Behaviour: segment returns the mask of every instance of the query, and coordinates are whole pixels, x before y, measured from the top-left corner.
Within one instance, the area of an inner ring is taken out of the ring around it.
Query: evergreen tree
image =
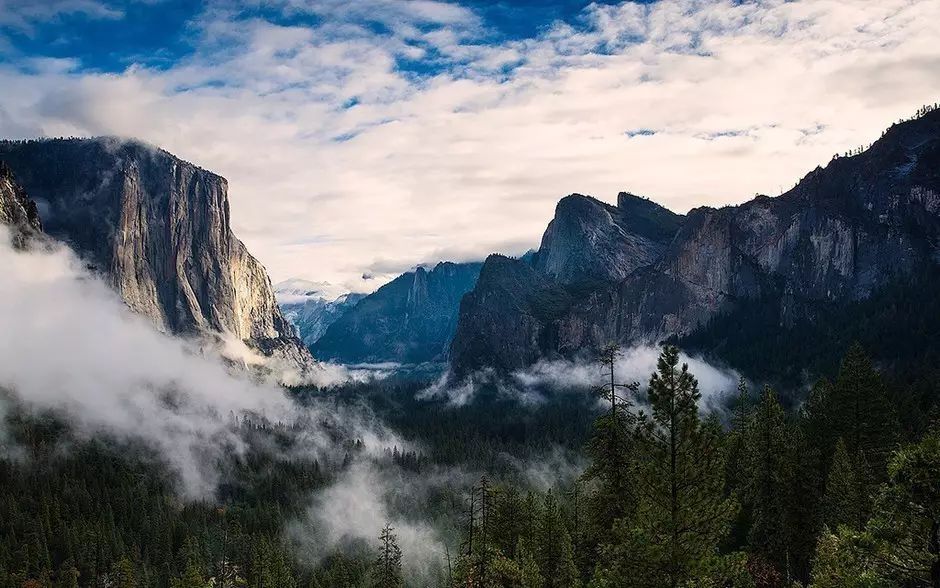
[[[78,579],[80,574],[72,561],[69,560],[63,563],[59,568],[56,574],[55,581],[55,588],[79,588],[79,584]]]
[[[632,416],[628,394],[637,392],[638,384],[617,382],[615,371],[616,363],[620,355],[620,348],[614,344],[602,349],[600,359],[606,373],[606,382],[595,390],[597,394],[607,406],[606,412],[596,420],[593,435],[587,444],[586,451],[591,461],[585,473],[585,480],[592,484],[588,499],[588,512],[593,530],[591,535],[596,537],[612,527],[615,521],[625,516],[633,503],[634,491],[630,483],[631,436]]]
[[[882,574],[905,586],[928,586],[940,588],[940,429],[934,428],[918,443],[900,450],[892,459],[889,466],[889,480],[880,496],[867,531],[872,540],[864,545]]]
[[[788,457],[790,464],[790,479],[785,490],[787,535],[790,548],[790,556],[787,563],[794,579],[805,584],[809,581],[813,555],[817,545],[816,541],[822,525],[819,501],[822,493],[820,489],[824,484],[815,468],[818,461],[818,448],[810,445],[803,428],[798,424],[790,429]]]
[[[742,375],[739,379],[730,425],[730,430],[726,438],[726,456],[725,479],[726,496],[730,498],[744,496],[748,480],[747,473],[747,436],[753,411],[752,403],[746,382]],[[743,501],[732,522],[727,542],[731,549],[742,546],[746,543],[748,530],[751,525],[751,510],[747,501]]]
[[[742,375],[739,379],[735,401],[730,424],[730,430],[727,440],[726,475],[726,482],[730,492],[743,489],[746,476],[746,440],[753,409],[746,381]]]
[[[800,410],[799,420],[802,431],[814,453],[813,457],[815,476],[819,481],[818,496],[822,495],[826,475],[837,438],[834,434],[832,400],[832,385],[827,379],[821,379],[815,382]]]
[[[831,423],[833,436],[844,440],[849,456],[856,456],[863,453],[869,461],[873,471],[877,473],[877,480],[884,480],[887,459],[896,446],[898,423],[897,415],[880,376],[859,344],[855,343],[847,352],[841,364],[838,377],[831,391],[831,398],[828,407],[832,414]]]
[[[520,573],[519,584],[520,588],[542,588],[544,581],[535,556],[527,541],[520,538],[519,543],[516,548],[516,562]]]
[[[402,553],[397,541],[397,535],[393,534],[394,529],[388,522],[384,527],[379,537],[379,555],[376,561],[374,587],[379,588],[398,588],[403,585],[401,570]]]
[[[824,522],[832,529],[837,529],[841,524],[856,530],[861,530],[865,523],[866,518],[862,488],[855,466],[844,441],[840,438],[836,446],[829,475],[826,484],[826,490],[823,500],[823,510]]]
[[[252,539],[251,563],[248,584],[251,588],[266,588],[274,586],[292,588],[296,583],[288,561],[283,551],[276,543],[266,536]]]
[[[542,519],[538,536],[538,567],[544,579],[544,588],[575,588],[580,586],[580,575],[574,561],[574,552],[572,543],[553,492],[549,490],[545,496]]]
[[[501,486],[493,492],[492,509],[490,528],[490,540],[495,549],[511,558],[515,558],[515,549],[520,537],[524,530],[525,523],[524,518],[524,502],[516,486]]]
[[[859,536],[845,526],[834,533],[826,528],[819,539],[813,566],[812,581],[809,588],[896,588],[896,585],[880,574],[872,561],[863,550],[858,548]]]
[[[133,564],[126,556],[115,563],[111,574],[115,588],[137,588],[138,584],[137,582]]]
[[[724,496],[724,468],[719,425],[715,420],[704,424],[699,419],[697,402],[700,398],[697,382],[684,363],[680,368],[678,348],[665,345],[658,360],[657,371],[650,379],[648,393],[652,415],[640,414],[636,437],[638,452],[634,477],[637,490],[637,502],[634,514],[618,521],[614,531],[614,541],[605,547],[600,567],[595,579],[598,583],[620,586],[678,587],[706,573],[707,562],[717,555],[719,542],[724,538],[735,509],[733,502]]]
[[[748,537],[750,549],[775,564],[776,569],[784,575],[788,575],[789,544],[786,521],[786,489],[790,481],[790,476],[787,446],[789,440],[784,413],[775,392],[767,386],[763,393],[747,432],[747,454],[745,499],[750,509],[752,521]]]
[[[193,550],[189,548],[186,558],[186,563],[182,575],[172,580],[171,585],[172,588],[207,588],[207,583],[202,574],[201,565]]]

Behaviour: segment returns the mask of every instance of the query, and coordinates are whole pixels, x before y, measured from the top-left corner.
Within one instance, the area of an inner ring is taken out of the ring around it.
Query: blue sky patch
[[[210,6],[211,2],[187,0],[103,0],[99,3],[114,14],[107,16],[62,10],[53,17],[30,23],[28,27],[0,26],[0,37],[5,37],[13,51],[4,52],[0,44],[0,61],[11,62],[22,56],[37,57],[70,58],[78,60],[82,71],[121,72],[134,63],[157,69],[169,69],[194,51],[196,37],[203,33],[194,25]],[[454,3],[471,10],[481,18],[482,26],[479,39],[473,39],[474,43],[495,44],[536,37],[557,21],[565,21],[577,26],[583,19],[584,11],[592,2],[581,0],[466,0]],[[268,3],[246,0],[242,8],[231,11],[237,20],[261,19],[282,26],[316,27],[326,20],[309,11],[285,10]],[[420,76],[431,75],[453,68],[456,64],[430,47],[416,41],[427,52],[422,59],[400,59],[400,70]],[[357,24],[376,36],[392,35],[389,24],[365,17]],[[411,22],[412,26],[423,33],[445,28],[437,23]],[[620,1],[602,0],[595,4],[620,4]],[[15,0],[6,10],[17,11]],[[637,0],[647,4],[653,0]]]

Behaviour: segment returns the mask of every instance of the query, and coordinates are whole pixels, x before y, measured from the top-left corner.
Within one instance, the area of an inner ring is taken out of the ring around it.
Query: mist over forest
[[[940,19],[935,0],[0,0],[0,588],[940,588]]]

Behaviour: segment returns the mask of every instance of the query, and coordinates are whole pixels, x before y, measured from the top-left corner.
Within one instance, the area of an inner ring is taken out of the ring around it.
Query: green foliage
[[[940,585],[940,430],[934,429],[921,441],[897,452],[889,464],[889,479],[879,496],[872,519],[867,528],[871,540],[868,551],[880,572],[904,585]]]
[[[549,491],[545,496],[542,511],[542,517],[536,537],[536,543],[539,547],[536,557],[538,568],[544,579],[542,584],[546,588],[562,588],[567,587],[576,588],[580,586],[580,575],[574,563],[574,552],[569,533],[562,518],[561,511],[553,493]]]
[[[520,588],[541,588],[545,582],[535,556],[527,543],[521,540],[516,551],[516,559],[515,561],[519,571],[519,582],[518,584]]]
[[[859,544],[865,541],[864,537],[844,527],[835,534],[826,528],[820,538],[815,558],[811,588],[890,588],[895,585],[879,574],[870,558],[866,556],[865,551],[859,548]]]
[[[767,381],[795,390],[801,389],[808,373],[814,377],[832,373],[849,347],[857,341],[904,386],[924,378],[936,381],[940,363],[940,299],[935,293],[940,289],[940,271],[934,266],[925,268],[914,278],[894,281],[864,300],[850,303],[805,302],[793,301],[783,306],[776,284],[764,284],[768,295],[759,299],[737,301],[734,312],[718,316],[703,328],[679,341],[684,349],[715,355],[757,381]],[[920,417],[930,412],[940,398],[936,386],[927,386],[919,397],[911,399],[917,408],[906,413],[912,424],[925,425]],[[784,400],[799,401],[798,394]],[[919,434],[923,430],[911,428],[911,432]]]
[[[125,556],[120,559],[113,567],[111,577],[114,588],[137,588],[138,584],[136,579],[136,575],[133,564],[129,558]]]
[[[746,438],[747,453],[746,474],[747,479],[744,489],[744,498],[751,511],[751,524],[748,536],[748,543],[752,551],[775,563],[779,569],[785,569],[790,548],[790,535],[787,517],[788,488],[792,477],[791,466],[787,449],[790,439],[784,412],[774,391],[767,387],[747,427]]]
[[[720,427],[713,421],[701,423],[697,403],[700,397],[696,380],[685,365],[679,366],[678,349],[667,346],[662,351],[647,391],[652,415],[639,414],[635,431],[637,453],[632,466],[633,485],[636,489],[636,501],[633,512],[616,523],[609,541],[605,542],[593,582],[602,584],[677,587],[701,576],[705,562],[718,553],[718,546],[725,536],[735,509],[734,502],[724,495],[724,466]]]
[[[22,459],[0,458],[0,588],[84,588],[91,587],[186,588],[430,586],[551,588],[566,586],[617,587],[648,586],[789,588],[793,585],[920,588],[940,583],[940,433],[928,429],[921,408],[937,387],[928,365],[916,388],[891,386],[858,348],[850,350],[833,380],[818,380],[797,410],[789,411],[771,388],[753,401],[742,380],[728,424],[701,413],[697,383],[671,346],[665,348],[646,388],[613,379],[614,349],[600,391],[602,406],[586,394],[561,394],[536,407],[523,407],[484,387],[475,402],[461,408],[415,398],[422,385],[393,379],[379,386],[354,385],[337,402],[366,403],[422,453],[389,447],[375,465],[415,479],[459,466],[487,474],[473,489],[472,500],[461,500],[459,487],[444,487],[415,500],[401,496],[392,507],[435,526],[442,538],[440,571],[415,579],[404,574],[393,528],[384,529],[379,560],[366,542],[319,555],[317,562],[298,561],[284,537],[289,521],[305,515],[310,495],[330,483],[345,465],[325,467],[314,459],[283,460],[264,448],[290,448],[290,433],[267,423],[240,422],[247,453],[218,465],[226,473],[215,495],[200,501],[181,501],[172,472],[148,448],[104,438],[88,439],[73,435],[63,419],[13,410],[6,418],[11,440],[25,451]],[[583,478],[540,492],[532,488],[518,466],[556,446],[584,451],[590,462]],[[361,443],[348,439],[344,444],[348,462],[365,459]],[[898,423],[916,423],[928,432],[922,439]],[[319,391],[299,390],[300,401]]]
[[[48,578],[48,586],[67,588],[108,585],[117,588],[206,587],[210,582],[227,588],[246,584],[241,570],[251,571],[258,584],[290,586],[295,562],[278,543],[286,521],[301,512],[304,496],[327,481],[316,462],[275,463],[268,453],[250,451],[243,461],[229,464],[234,480],[221,486],[218,498],[226,508],[205,501],[182,502],[176,491],[176,479],[148,448],[103,438],[88,440],[75,438],[61,420],[49,415],[31,416],[14,410],[5,422],[13,440],[27,452],[22,459],[0,459],[0,587],[19,588],[24,581]],[[246,435],[258,433],[252,423],[241,424]]]
[[[831,528],[846,526],[860,531],[863,527],[867,518],[867,510],[865,506],[866,494],[866,488],[861,482],[856,463],[850,456],[843,440],[839,439],[836,446],[826,485],[826,492],[823,499],[823,520]]]
[[[831,414],[831,435],[844,440],[849,454],[855,456],[864,455],[876,473],[879,481],[884,479],[884,470],[889,454],[896,448],[898,427],[895,408],[888,395],[885,384],[861,346],[856,343],[850,347],[841,365],[838,378],[832,388],[829,402]]]
[[[599,537],[630,511],[635,501],[635,490],[631,484],[632,457],[634,453],[632,427],[634,417],[630,412],[630,401],[622,396],[627,392],[636,392],[637,385],[616,383],[614,368],[620,353],[619,347],[612,345],[601,351],[601,360],[608,378],[604,385],[597,388],[594,392],[608,408],[595,422],[594,431],[584,450],[591,461],[583,477],[591,488],[587,503],[588,523],[590,527],[589,539]],[[583,548],[595,554],[599,545],[590,540]]]
[[[373,586],[377,588],[399,588],[403,585],[402,574],[402,553],[397,541],[397,537],[392,526],[387,523],[384,527],[379,537],[379,554],[375,563]]]

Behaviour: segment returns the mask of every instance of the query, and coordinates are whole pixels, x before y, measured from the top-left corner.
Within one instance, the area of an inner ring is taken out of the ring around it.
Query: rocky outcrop
[[[545,274],[564,284],[574,283],[588,279],[615,281],[622,280],[636,269],[650,264],[657,260],[680,226],[682,217],[648,200],[626,193],[618,195],[618,206],[614,207],[590,197],[576,194],[565,197],[557,205],[554,218],[544,233],[540,247],[534,259],[535,267]]]
[[[149,318],[162,331],[178,334],[209,335],[241,341],[254,351],[279,359],[281,364],[305,370],[314,365],[311,355],[295,336],[277,306],[267,272],[230,230],[227,180],[156,148],[135,141],[101,138],[0,143],[0,158],[6,161],[37,204],[46,233],[69,244],[92,268],[104,274],[132,310]]]
[[[317,357],[347,363],[366,363],[383,362],[418,363],[444,360],[456,327],[459,305],[462,297],[476,285],[481,264],[441,262],[430,271],[422,267],[402,275],[361,300],[328,327],[326,332],[310,347]]]
[[[18,245],[31,234],[40,232],[42,229],[37,206],[27,195],[23,189],[17,184],[12,171],[4,162],[0,161],[0,224],[6,225],[11,230],[14,243]]]
[[[615,341],[624,343],[651,342],[687,335],[747,300],[771,301],[784,325],[796,315],[805,316],[825,304],[863,300],[885,286],[940,262],[940,111],[933,111],[917,119],[893,126],[868,150],[851,157],[837,158],[807,175],[790,191],[776,198],[761,196],[736,207],[692,209],[684,218],[662,212],[654,204],[643,200],[641,211],[655,211],[653,223],[631,223],[627,210],[637,198],[622,194],[616,208],[576,194],[561,201],[532,264],[492,257],[485,262],[477,288],[465,298],[452,348],[452,363],[459,374],[488,365],[513,370],[544,356],[569,355]],[[504,342],[510,340],[524,348],[508,351]]]

